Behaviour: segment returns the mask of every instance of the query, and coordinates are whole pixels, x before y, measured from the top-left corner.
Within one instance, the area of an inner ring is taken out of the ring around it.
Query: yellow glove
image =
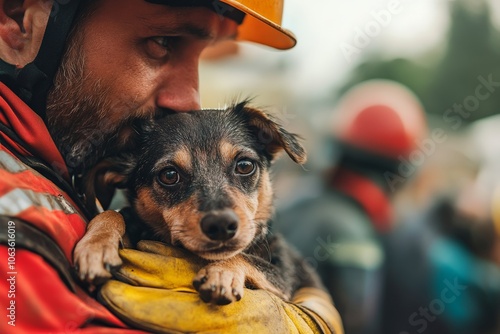
[[[118,280],[108,281],[99,292],[100,299],[121,319],[137,328],[160,333],[260,333],[327,333],[344,334],[340,318],[328,294],[318,289],[306,288],[299,290],[294,298],[294,303],[286,302],[266,291],[246,289],[242,299],[229,305],[219,306],[203,302],[192,285],[192,281],[196,274],[206,263],[193,255],[159,242],[141,241],[138,245],[138,250],[128,249],[119,250],[124,263],[117,276]]]

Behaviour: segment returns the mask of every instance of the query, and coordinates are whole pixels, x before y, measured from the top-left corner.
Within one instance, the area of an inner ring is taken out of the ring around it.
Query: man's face
[[[236,34],[237,23],[219,15],[207,8],[199,7],[170,7],[148,3],[143,0],[130,0],[118,2],[113,0],[101,0],[88,17],[83,18],[71,38],[53,88],[48,97],[47,116],[48,128],[71,170],[91,166],[102,156],[114,153],[121,148],[132,131],[131,124],[135,119],[151,117],[167,112],[199,109],[198,74],[199,57],[204,48],[218,40],[230,38]]]

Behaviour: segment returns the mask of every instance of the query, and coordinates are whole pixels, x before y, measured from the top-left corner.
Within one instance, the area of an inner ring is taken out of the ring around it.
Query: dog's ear
[[[129,182],[132,174],[137,164],[137,160],[135,154],[125,154],[125,153],[115,157],[109,158],[103,161],[103,165],[105,164],[102,169],[101,180],[100,180],[103,184],[117,188],[125,188],[129,187]]]
[[[232,111],[242,118],[250,131],[255,137],[258,143],[268,155],[272,161],[277,157],[280,152],[284,150],[295,163],[303,164],[307,161],[307,156],[303,147],[299,142],[300,137],[287,131],[270,117],[269,115],[262,111],[254,108],[247,107],[247,100],[234,106]]]
[[[135,156],[131,154],[123,154],[118,156],[107,158],[96,164],[84,177],[83,186],[83,190],[85,194],[87,207],[92,210],[96,209],[95,200],[97,197],[104,208],[107,208],[111,202],[116,188],[125,188],[129,186],[130,177],[137,163]]]

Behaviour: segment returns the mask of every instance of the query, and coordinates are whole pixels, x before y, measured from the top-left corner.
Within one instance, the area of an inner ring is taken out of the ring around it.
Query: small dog
[[[136,148],[131,152],[106,161],[105,183],[127,189],[131,206],[132,219],[127,219],[127,230],[134,229],[140,231],[139,239],[149,238],[182,247],[206,260],[206,265],[193,280],[193,284],[203,301],[223,305],[241,299],[245,287],[265,289],[287,300],[302,286],[323,288],[317,275],[284,241],[280,236],[270,232],[268,224],[273,212],[273,196],[269,173],[270,165],[281,151],[285,151],[295,163],[303,164],[306,159],[304,150],[297,140],[297,136],[286,131],[262,111],[248,107],[246,101],[224,110],[209,110],[172,114],[156,120],[146,122],[137,130],[140,138]],[[82,280],[93,282],[111,277],[109,270],[122,264],[117,250],[125,232],[125,220],[121,214],[114,211],[104,211],[91,221],[85,236],[77,245],[74,252],[75,262]]]

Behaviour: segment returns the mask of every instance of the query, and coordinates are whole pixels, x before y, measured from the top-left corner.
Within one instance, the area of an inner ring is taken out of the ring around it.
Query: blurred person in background
[[[384,332],[393,333],[469,334],[498,333],[498,320],[500,301],[500,273],[498,258],[499,231],[493,223],[494,212],[499,212],[500,201],[494,201],[494,192],[498,190],[498,178],[494,171],[498,171],[498,152],[495,148],[498,144],[498,116],[496,122],[491,119],[479,121],[472,125],[467,134],[457,138],[450,138],[434,152],[407,189],[417,190],[423,200],[411,214],[401,218],[400,223],[387,238],[387,263],[384,320]]]
[[[277,214],[276,225],[289,241],[296,246],[311,264],[316,267],[335,301],[343,319],[346,332],[350,334],[381,333],[381,318],[383,275],[385,258],[381,236],[391,229],[393,213],[392,196],[405,182],[405,177],[411,177],[410,172],[400,171],[400,164],[410,158],[410,154],[417,148],[417,142],[426,134],[426,123],[423,109],[416,97],[404,87],[394,82],[383,80],[372,80],[354,87],[346,93],[339,103],[333,124],[332,132],[338,151],[338,160],[323,177],[323,190],[316,196],[300,200]]]

